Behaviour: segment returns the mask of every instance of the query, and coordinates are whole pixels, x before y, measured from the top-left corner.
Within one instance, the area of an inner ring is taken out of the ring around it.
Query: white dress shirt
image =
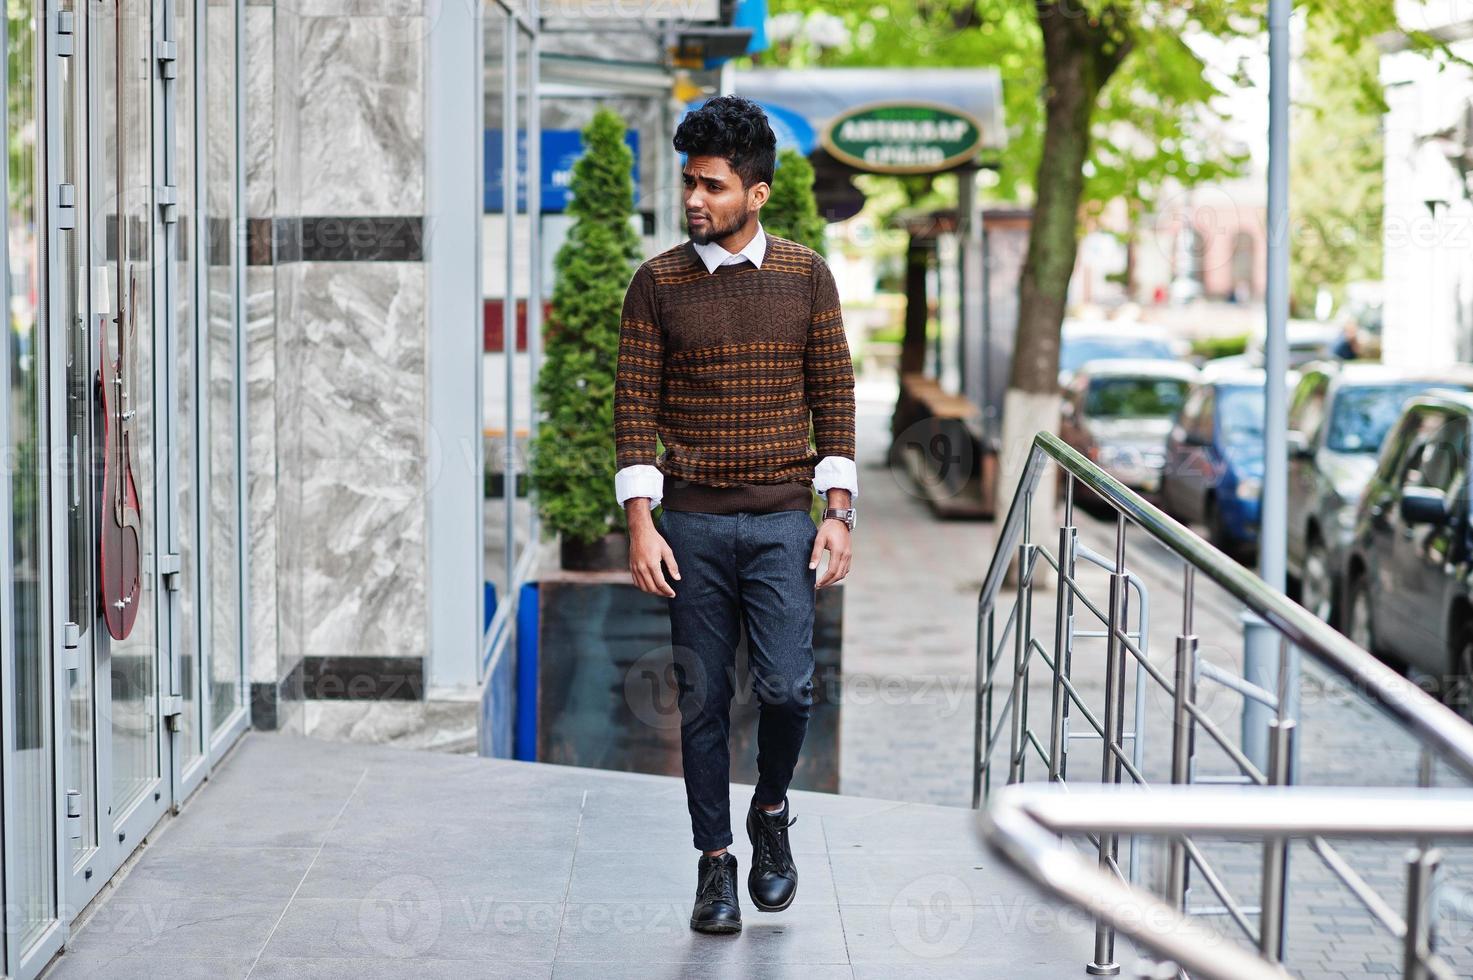
[[[652,508],[658,505],[663,495],[663,474],[653,465],[637,464],[620,468],[615,475],[616,497],[621,508],[627,499],[638,496],[650,497]],[[691,243],[698,256],[712,275],[719,266],[732,265],[747,260],[760,269],[768,241],[760,222],[756,233],[741,251],[733,253],[717,242]],[[825,456],[815,467],[813,486],[820,495],[832,488],[849,489],[852,499],[857,499],[857,469],[854,461],[842,456]]]

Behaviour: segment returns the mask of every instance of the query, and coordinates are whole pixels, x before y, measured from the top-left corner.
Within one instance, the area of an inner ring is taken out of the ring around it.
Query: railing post
[[[1057,556],[1059,571],[1057,586],[1049,757],[1049,780],[1056,783],[1066,777],[1068,746],[1068,701],[1063,682],[1071,656],[1073,635],[1072,620],[1073,598],[1074,550],[1077,530],[1073,525],[1073,505],[1074,477],[1066,473],[1064,523],[1060,530]]]
[[[1440,851],[1434,848],[1419,847],[1409,850],[1406,861],[1408,867],[1403,977],[1407,980],[1427,980],[1431,975],[1425,959],[1433,952],[1434,944],[1432,897],[1432,886],[1441,857]]]
[[[1014,635],[1014,663],[1012,692],[1010,760],[1008,783],[1023,782],[1025,772],[1029,663],[1031,659],[1031,609],[1036,545],[1026,542],[1019,546],[1020,574]]]
[[[1121,735],[1123,724],[1124,651],[1120,637],[1128,623],[1128,578],[1125,571],[1125,535],[1126,519],[1123,513],[1116,513],[1115,570],[1110,576],[1106,655],[1106,680],[1102,746],[1102,784],[1110,785],[1119,783],[1121,769],[1117,752],[1123,751]],[[1092,975],[1118,975],[1121,969],[1114,956],[1115,932],[1113,927],[1097,919],[1094,958],[1085,970]],[[1099,839],[1099,866],[1106,874],[1115,875],[1118,862],[1118,834],[1101,833]]]
[[[1285,952],[1285,932],[1287,873],[1289,842],[1286,838],[1268,837],[1263,846],[1263,868],[1260,921],[1260,952],[1269,962],[1282,963]],[[1268,786],[1292,786],[1293,778],[1290,765],[1296,726],[1294,720],[1281,718],[1270,722],[1268,742],[1269,755]]]
[[[990,734],[991,678],[991,649],[990,638],[992,615],[990,607],[984,614],[983,607],[979,604],[977,625],[975,675],[977,679],[974,691],[974,755],[972,795],[972,809],[980,808],[985,794],[984,772],[987,764],[986,751],[988,738]]]
[[[1191,781],[1191,767],[1194,750],[1194,724],[1188,707],[1195,703],[1196,665],[1198,641],[1193,628],[1194,569],[1188,564],[1184,570],[1183,591],[1183,615],[1182,632],[1176,639],[1173,703],[1173,718],[1171,780],[1174,785],[1188,785]],[[1167,895],[1173,906],[1180,911],[1185,911],[1188,880],[1188,867],[1185,843],[1181,838],[1173,838],[1169,845]]]
[[[996,658],[994,649],[995,637],[995,609],[990,607],[986,616],[984,639],[986,659],[981,729],[978,738],[978,746],[976,753],[980,758],[980,767],[974,777],[973,808],[979,808],[990,791],[992,763],[992,735],[994,719],[994,681]]]

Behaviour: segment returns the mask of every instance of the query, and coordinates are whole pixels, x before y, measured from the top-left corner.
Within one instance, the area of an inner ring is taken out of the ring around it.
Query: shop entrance
[[[34,248],[39,303],[34,367],[45,471],[36,479],[37,519],[50,545],[38,600],[50,621],[25,656],[37,669],[16,682],[36,689],[35,736],[17,724],[17,749],[27,737],[53,759],[50,814],[38,804],[35,838],[15,845],[56,856],[54,890],[40,861],[34,889],[55,899],[36,913],[65,929],[168,810],[182,802],[249,723],[244,672],[240,286],[237,43],[239,18],[236,6],[159,0],[66,0],[48,20],[37,58],[38,133],[32,191],[39,202]],[[213,47],[222,63],[207,76],[199,52]]]

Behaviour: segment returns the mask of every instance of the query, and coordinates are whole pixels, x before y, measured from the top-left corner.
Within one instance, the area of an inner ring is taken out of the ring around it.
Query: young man
[[[762,912],[786,909],[796,896],[797,874],[787,834],[794,821],[786,798],[813,705],[814,590],[842,580],[849,571],[856,496],[853,374],[834,277],[818,253],[802,245],[764,233],[759,221],[775,167],[775,138],[763,111],[749,100],[731,96],[713,98],[681,121],[673,147],[684,155],[684,203],[690,239],[642,264],[629,287],[622,314],[614,409],[617,454],[616,495],[629,517],[631,578],[643,591],[668,597],[681,722],[682,763],[695,847],[701,850],[691,928],[706,933],[737,933],[741,928],[729,803],[729,706],[733,691],[735,649],[744,625],[759,704],[757,783],[745,822],[754,853],[747,881],[750,899]],[[810,512],[813,490],[828,496],[824,518],[816,528]],[[821,579],[816,570],[824,550],[830,555]],[[810,415],[818,452],[809,450]],[[663,501],[658,525],[650,514]],[[656,458],[657,434],[665,451]]]

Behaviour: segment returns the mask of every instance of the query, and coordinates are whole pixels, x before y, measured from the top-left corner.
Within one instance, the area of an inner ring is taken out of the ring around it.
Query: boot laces
[[[734,906],[736,902],[733,877],[727,873],[727,868],[724,862],[719,860],[710,862],[704,871],[699,890],[699,897],[702,902],[722,901]]]
[[[787,830],[796,823],[797,817],[775,818],[763,813],[759,807],[756,863],[760,870],[770,870],[786,876],[791,876],[795,870],[792,862]]]

